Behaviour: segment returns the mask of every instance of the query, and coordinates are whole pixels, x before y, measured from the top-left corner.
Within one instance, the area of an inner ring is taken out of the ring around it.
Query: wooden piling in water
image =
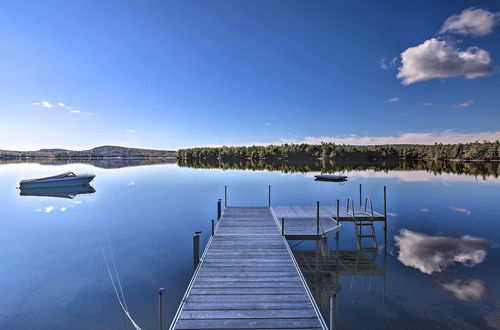
[[[221,199],[218,199],[217,204],[217,220],[219,220],[221,216],[222,212],[221,207]]]
[[[162,330],[164,329],[163,312],[163,296],[165,292],[165,290],[164,288],[160,288],[158,291],[159,295],[159,329]]]
[[[194,233],[193,238],[193,261],[194,269],[196,269],[199,263],[200,259],[200,239],[201,231],[198,231]]]

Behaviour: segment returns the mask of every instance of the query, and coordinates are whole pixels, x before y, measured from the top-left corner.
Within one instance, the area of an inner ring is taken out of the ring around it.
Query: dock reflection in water
[[[82,185],[80,186],[56,187],[31,189],[20,190],[20,195],[23,196],[53,197],[73,199],[77,196],[83,194],[92,194],[97,191],[90,185]]]
[[[350,289],[353,288],[355,278],[363,278],[366,290],[370,290],[374,284],[374,277],[382,278],[382,304],[384,303],[385,297],[385,293],[387,261],[387,253],[383,252],[383,260],[380,266],[377,262],[378,250],[372,250],[329,250],[327,240],[316,241],[316,248],[313,250],[300,250],[294,249],[293,254],[313,296],[319,307],[323,310],[328,309],[329,315],[330,329],[335,329],[337,325],[337,320],[339,317],[339,297],[341,294],[342,288],[340,276],[350,277]]]

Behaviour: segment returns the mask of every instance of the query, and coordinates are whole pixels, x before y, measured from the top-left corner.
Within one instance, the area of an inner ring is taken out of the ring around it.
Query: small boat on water
[[[338,182],[342,182],[347,181],[347,176],[337,175],[315,175],[315,180],[318,181],[323,181]]]
[[[76,186],[87,185],[95,178],[95,174],[82,174],[78,175],[72,172],[65,172],[65,173],[53,176],[35,179],[23,180],[20,183],[20,189],[35,189],[40,188],[61,187]]]

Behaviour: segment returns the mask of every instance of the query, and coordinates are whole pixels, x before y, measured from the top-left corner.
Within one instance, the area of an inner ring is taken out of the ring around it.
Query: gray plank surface
[[[272,210],[277,218],[316,218],[316,214],[317,210],[316,206],[272,206]],[[336,206],[320,206],[320,218],[327,218],[336,217],[337,213]],[[366,213],[363,207],[355,206],[355,210],[354,213],[357,218],[371,218],[371,211],[368,209]],[[339,214],[340,220],[348,220],[352,218],[352,209],[348,214],[346,206],[340,206],[339,210]],[[383,219],[384,215],[378,212],[374,211],[373,215],[375,219]]]
[[[268,207],[227,207],[216,226],[215,234],[209,242],[201,261],[172,324],[170,329],[326,329],[324,322],[296,266],[294,257],[291,253]]]

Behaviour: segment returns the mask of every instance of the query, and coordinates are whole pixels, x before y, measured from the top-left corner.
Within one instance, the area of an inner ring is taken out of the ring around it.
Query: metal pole
[[[336,291],[332,291],[329,298],[330,306],[330,330],[331,330],[336,328],[336,317],[337,299],[337,295]]]
[[[164,288],[160,288],[158,291],[159,295],[159,329],[162,330],[163,330],[164,326],[163,325],[163,296],[165,292],[165,290]]]
[[[317,235],[319,235],[320,223],[320,206],[319,201],[316,202],[317,210],[316,214],[317,220],[316,218],[317,226]]]
[[[282,220],[281,223],[282,224],[281,229],[282,232],[281,233],[283,237],[285,232],[284,226],[285,224],[285,218],[280,219]]]
[[[219,220],[221,216],[222,211],[221,210],[221,199],[218,199],[217,204],[217,220]]]
[[[200,259],[200,239],[201,231],[196,231],[193,236],[193,253],[194,269],[196,269],[199,263]]]
[[[387,200],[386,202],[387,190],[385,185],[384,187],[384,243],[385,251],[387,251]]]
[[[340,206],[339,199],[337,199],[336,202],[336,217],[337,225],[341,224],[340,223],[340,216],[339,218]],[[337,255],[338,257],[339,243],[339,232],[337,229],[336,236],[336,241]]]
[[[359,184],[359,203],[361,209],[362,206],[362,184]]]
[[[227,207],[227,185],[225,185],[224,188],[225,188],[224,197],[224,206]]]
[[[271,185],[269,185],[268,188],[268,206],[271,207]]]
[[[214,219],[212,219],[211,222],[212,227],[211,230],[211,235],[214,236],[214,230],[215,224],[214,223]]]

